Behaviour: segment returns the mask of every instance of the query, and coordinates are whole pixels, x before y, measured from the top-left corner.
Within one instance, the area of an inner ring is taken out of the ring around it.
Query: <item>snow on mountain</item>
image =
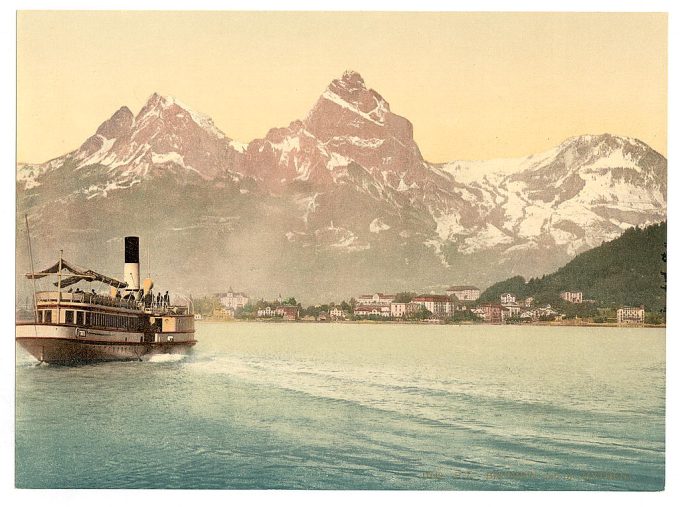
[[[520,158],[431,164],[424,160],[413,137],[413,125],[392,111],[387,100],[366,85],[360,74],[348,70],[323,91],[307,115],[246,144],[231,140],[207,117],[173,98],[153,94],[136,116],[124,106],[103,123],[78,149],[40,165],[20,164],[16,171],[21,206],[47,210],[51,199],[65,205],[83,199],[94,204],[92,213],[112,213],[108,202],[130,208],[129,213],[145,213],[172,194],[174,201],[191,188],[191,204],[177,205],[176,223],[168,223],[166,230],[210,234],[203,241],[220,238],[218,245],[227,245],[240,224],[252,234],[266,231],[268,246],[291,254],[290,269],[294,268],[298,256],[306,256],[306,262],[337,266],[336,256],[365,254],[363,277],[376,276],[388,261],[401,277],[405,265],[413,276],[436,276],[461,268],[459,264],[488,254],[499,270],[507,263],[522,273],[551,269],[555,262],[620,235],[626,228],[666,220],[666,159],[639,140],[607,134],[574,137],[543,153]],[[228,225],[203,222],[196,202],[208,203],[214,216],[239,216]],[[143,186],[144,199],[127,199]],[[80,218],[78,206],[70,213],[71,218]],[[489,267],[484,276],[494,275]],[[204,224],[192,229],[193,222]]]
[[[173,97],[166,97],[154,93],[136,116],[126,107],[122,107],[100,126],[94,135],[89,138],[76,150],[45,164],[23,166],[18,176],[18,181],[25,181],[25,189],[40,185],[39,176],[67,166],[72,170],[89,172],[89,168],[100,167],[105,183],[90,185],[83,189],[90,196],[106,193],[106,188],[127,188],[132,183],[163,174],[174,174],[184,178],[194,176],[208,181],[226,176],[235,159],[242,153],[243,147],[225,136],[207,115],[196,112]]]
[[[598,136],[588,135],[571,138],[554,148],[538,155],[514,159],[472,162],[458,161],[440,166],[456,181],[465,185],[469,195],[474,194],[477,206],[484,211],[480,217],[495,217],[495,226],[505,234],[497,238],[511,237],[531,248],[537,248],[541,241],[550,240],[557,245],[565,246],[570,254],[618,236],[625,229],[635,225],[645,225],[663,220],[666,214],[666,160],[641,141],[606,134]],[[505,239],[494,241],[486,226],[461,227],[456,212],[435,217],[438,235],[444,240],[462,234],[470,237],[479,236],[480,243],[488,246],[505,244]],[[465,252],[470,250],[464,247],[459,250]]]

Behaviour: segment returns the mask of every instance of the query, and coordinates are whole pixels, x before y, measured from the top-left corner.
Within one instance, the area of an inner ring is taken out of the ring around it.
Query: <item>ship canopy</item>
[[[26,276],[29,279],[39,279],[54,274],[58,274],[60,270],[60,262],[61,262],[61,270],[71,273],[71,275],[61,280],[61,287],[67,287],[76,283],[82,280],[89,281],[98,281],[116,288],[123,288],[127,287],[127,283],[115,279],[101,274],[89,269],[83,269],[63,259],[61,261],[43,270],[39,272],[31,273],[27,273]],[[55,282],[54,285],[59,287],[59,282]]]

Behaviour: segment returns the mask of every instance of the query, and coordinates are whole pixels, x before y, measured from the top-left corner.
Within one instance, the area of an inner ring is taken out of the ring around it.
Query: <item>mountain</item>
[[[338,299],[369,290],[438,290],[451,283],[471,283],[484,286],[511,275],[535,276],[559,267],[581,252],[617,237],[627,228],[661,222],[666,218],[666,159],[640,140],[606,134],[575,137],[542,154],[517,159],[486,161],[454,161],[438,165],[424,160],[413,137],[413,124],[393,111],[381,94],[367,87],[360,74],[348,70],[325,89],[307,115],[244,145],[224,135],[210,118],[169,97],[153,94],[136,117],[126,106],[119,109],[77,149],[43,164],[19,164],[17,171],[18,229],[26,212],[31,221],[37,258],[49,260],[63,247],[73,260],[118,273],[121,237],[137,233],[151,250],[151,270],[155,277],[188,292],[217,291],[229,285],[267,297],[280,292],[306,298]],[[21,239],[16,259],[19,267],[26,265]]]
[[[666,249],[666,222],[643,228],[631,228],[616,239],[578,255],[571,261],[554,273],[526,281],[521,275],[492,285],[481,294],[480,301],[498,301],[501,293],[512,292],[522,299],[532,295],[539,302],[549,302],[557,297],[561,291],[582,291],[584,299],[593,299],[600,305],[613,308],[626,305],[633,306],[644,305],[649,310],[658,312],[666,307],[665,288],[665,280],[661,273],[667,271],[664,256]]]

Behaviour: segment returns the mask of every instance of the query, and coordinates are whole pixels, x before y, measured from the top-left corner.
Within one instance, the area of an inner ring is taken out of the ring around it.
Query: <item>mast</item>
[[[59,306],[61,299],[61,290],[62,272],[62,268],[63,250],[60,250],[59,266],[58,271],[58,289],[57,304],[58,316],[59,314]]]
[[[31,265],[31,273],[35,273],[34,266],[30,233],[28,218],[27,214],[25,214],[25,218],[27,233],[28,244],[30,261]],[[32,278],[33,292],[34,314],[34,322],[37,323],[38,317],[36,287],[35,277]]]

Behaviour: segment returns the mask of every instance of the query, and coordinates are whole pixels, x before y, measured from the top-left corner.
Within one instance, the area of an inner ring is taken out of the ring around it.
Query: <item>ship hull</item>
[[[194,333],[184,333],[180,336],[175,333],[157,333],[150,336],[137,332],[122,332],[76,328],[72,326],[50,325],[16,324],[16,342],[24,349],[39,361],[51,364],[66,365],[110,361],[137,361],[147,359],[156,354],[186,354],[195,344]]]

